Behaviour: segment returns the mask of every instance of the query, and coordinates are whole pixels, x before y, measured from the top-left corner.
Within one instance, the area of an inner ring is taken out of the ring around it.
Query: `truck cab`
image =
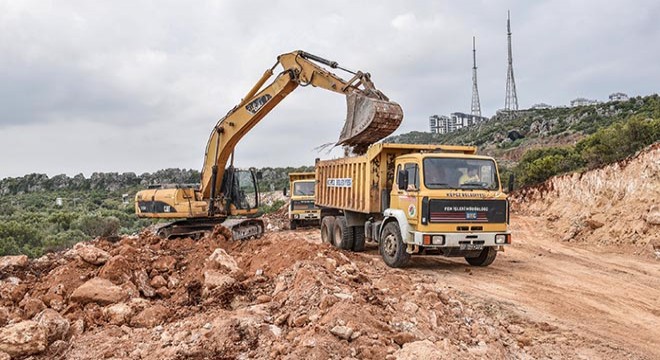
[[[462,256],[469,264],[484,266],[493,262],[499,249],[511,242],[511,236],[508,230],[509,208],[506,195],[502,190],[496,163],[492,158],[461,153],[414,153],[397,157],[395,164],[396,178],[390,194],[390,207],[384,211],[383,225],[380,234],[382,256],[389,256],[394,263],[397,257],[406,258],[408,253],[419,254],[440,254],[446,256]],[[400,235],[402,243],[406,245],[407,254],[397,254],[395,240]],[[395,220],[400,234],[394,234],[392,227],[387,228],[387,224]]]
[[[315,191],[316,181],[314,172],[302,172],[289,174],[290,183],[289,187],[290,191],[290,200],[288,216],[290,224],[290,229],[295,230],[298,226],[313,225],[318,225],[320,221],[320,209],[315,204]]]

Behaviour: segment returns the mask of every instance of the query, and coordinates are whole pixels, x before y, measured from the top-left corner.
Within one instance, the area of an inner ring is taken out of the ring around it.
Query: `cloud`
[[[476,34],[482,114],[491,115],[503,105],[506,74],[506,9],[512,13],[514,63],[521,107],[543,102],[560,106],[579,96],[604,99],[610,92],[621,91],[637,96],[656,92],[660,73],[654,60],[658,58],[660,31],[655,22],[660,15],[660,5],[651,0],[621,3],[555,1],[529,2],[523,0],[466,2],[438,1],[398,2],[370,2],[336,1],[310,4],[302,0],[241,2],[217,1],[196,2],[194,6],[176,1],[53,2],[0,0],[0,152],[6,155],[0,167],[0,177],[21,175],[28,172],[67,173],[102,171],[151,171],[166,167],[201,168],[206,141],[215,122],[236,105],[279,54],[300,48],[336,61],[350,69],[368,71],[379,88],[404,107],[405,119],[399,131],[427,130],[428,115],[470,110],[471,89],[471,37]],[[314,148],[337,139],[345,114],[344,97],[319,89],[299,88],[281,103],[239,143],[236,153],[239,166],[278,166],[312,164],[315,158],[338,156],[342,152],[320,153]]]

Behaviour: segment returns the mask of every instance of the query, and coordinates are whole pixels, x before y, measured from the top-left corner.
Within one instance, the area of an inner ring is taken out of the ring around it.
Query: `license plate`
[[[461,244],[460,246],[460,250],[482,250],[484,246],[481,244]]]
[[[477,218],[477,213],[475,212],[466,212],[465,215],[467,220],[476,220]]]

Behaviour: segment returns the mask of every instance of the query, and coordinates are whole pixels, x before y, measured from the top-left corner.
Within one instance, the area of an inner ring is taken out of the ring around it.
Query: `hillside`
[[[383,141],[394,143],[430,143],[472,145],[478,146],[481,152],[497,158],[508,164],[517,162],[527,150],[551,146],[572,144],[585,137],[611,125],[624,122],[633,117],[660,119],[660,97],[655,94],[649,96],[632,98],[627,101],[602,103],[597,105],[570,108],[566,107],[549,109],[531,110],[522,110],[517,112],[514,118],[510,119],[503,115],[496,115],[491,120],[470,128],[464,128],[448,134],[434,134],[427,132],[412,132],[391,137]],[[516,131],[525,137],[513,140],[508,137],[509,131]]]

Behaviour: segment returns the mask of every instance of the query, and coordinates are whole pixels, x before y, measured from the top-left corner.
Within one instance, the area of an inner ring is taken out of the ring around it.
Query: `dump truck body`
[[[295,229],[299,226],[310,225],[316,225],[320,224],[320,210],[315,204],[315,189],[316,181],[314,172],[301,172],[296,173],[289,173],[290,187],[290,202],[288,215],[291,229]]]
[[[393,144],[375,144],[368,149],[366,155],[316,162],[316,203],[322,210],[322,227],[325,232],[324,239],[344,248],[361,249],[365,240],[380,243],[381,253],[389,251],[402,261],[413,254],[463,256],[470,264],[487,265],[494,259],[494,252],[511,241],[508,229],[509,209],[506,195],[502,191],[496,163],[492,158],[476,155],[476,147],[435,145]],[[405,253],[393,248],[398,236]],[[384,258],[389,265],[399,265]]]

